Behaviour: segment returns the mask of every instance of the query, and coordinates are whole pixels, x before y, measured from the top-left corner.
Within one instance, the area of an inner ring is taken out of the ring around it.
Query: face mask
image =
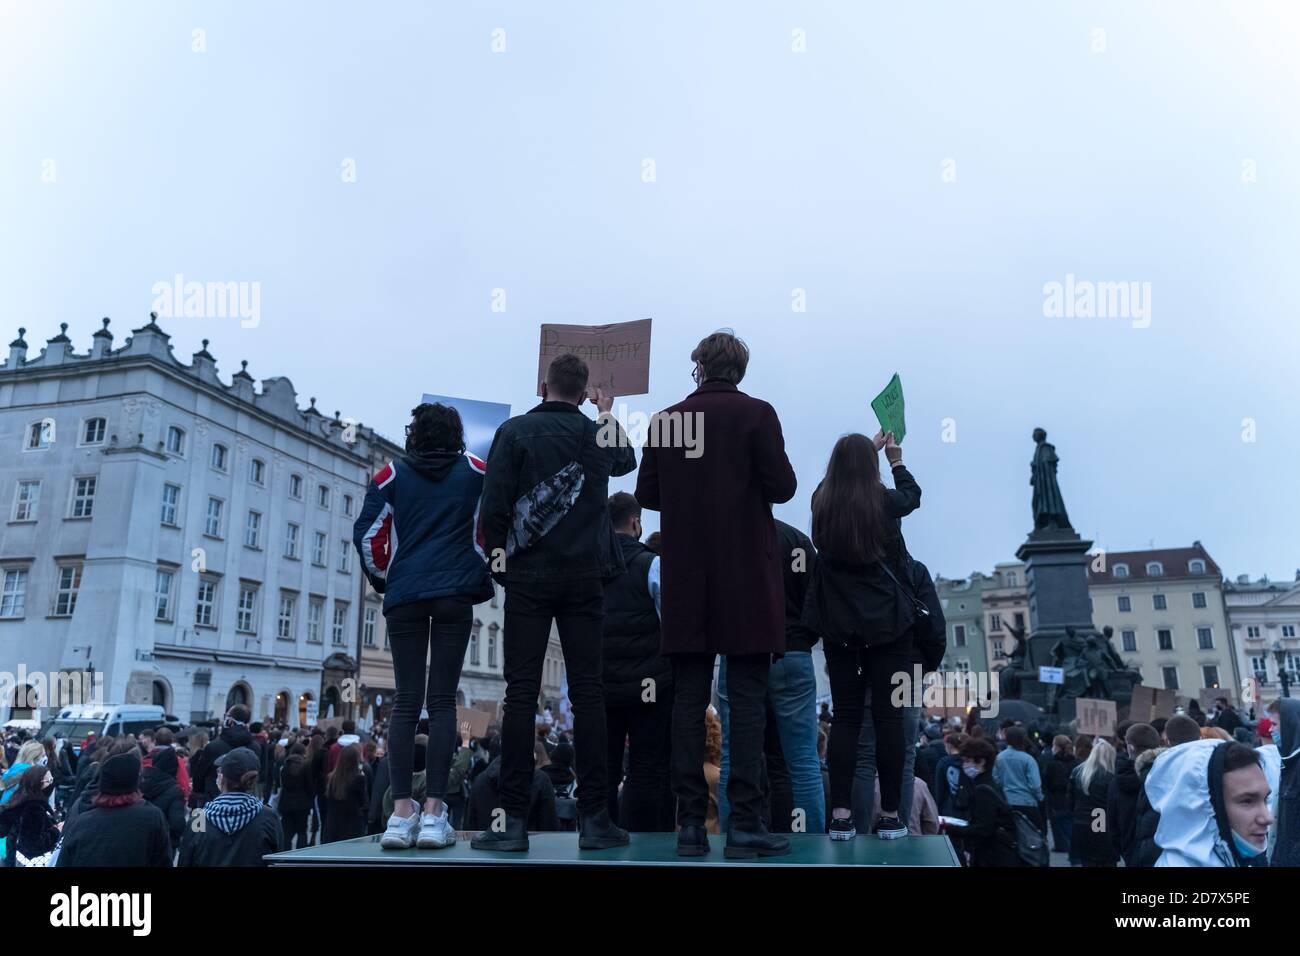
[[[1275,745],[1280,749],[1281,745],[1281,735],[1280,728],[1274,728],[1270,731],[1270,735]]]
[[[1232,831],[1232,837],[1234,845],[1238,854],[1245,859],[1250,859],[1258,856],[1264,853],[1264,849],[1258,848],[1240,836],[1236,831]]]
[[[963,772],[968,778],[973,779],[979,776],[980,770],[978,766],[963,766]]]

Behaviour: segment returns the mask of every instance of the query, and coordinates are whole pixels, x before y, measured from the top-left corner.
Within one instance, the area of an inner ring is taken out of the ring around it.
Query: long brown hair
[[[354,744],[342,748],[335,770],[329,775],[326,790],[328,799],[339,800],[346,800],[356,779],[361,775],[360,764],[360,748]]]
[[[812,540],[819,552],[829,558],[852,563],[863,564],[880,560],[884,557],[887,527],[884,505],[885,488],[880,479],[878,453],[873,442],[862,434],[853,433],[841,437],[833,447],[824,478],[812,497]]]

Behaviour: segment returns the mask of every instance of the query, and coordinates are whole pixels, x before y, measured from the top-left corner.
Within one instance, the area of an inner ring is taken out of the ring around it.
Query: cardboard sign
[[[586,362],[589,370],[589,395],[598,387],[607,394],[621,397],[648,393],[651,331],[652,320],[646,319],[628,322],[594,326],[542,324],[540,338],[537,393],[540,397],[550,363],[559,355],[573,353]]]
[[[1223,697],[1227,699],[1230,706],[1236,706],[1236,696],[1232,687],[1224,686],[1217,688],[1203,688],[1198,691],[1198,703],[1208,716],[1215,708],[1218,698]]]
[[[1114,701],[1080,698],[1076,702],[1077,733],[1095,736],[1113,736],[1117,717],[1117,708]]]
[[[1143,685],[1133,686],[1128,718],[1138,722],[1148,723],[1159,718],[1167,719],[1173,715],[1177,700],[1176,691],[1156,688]]]
[[[1040,675],[1039,679],[1041,683],[1063,685],[1064,681],[1064,672],[1062,667],[1039,666]]]
[[[318,712],[318,702],[313,699],[306,701],[305,708],[305,716],[306,726],[313,727],[317,726]]]
[[[900,377],[896,372],[883,391],[871,402],[871,406],[877,417],[882,429],[886,433],[893,432],[895,442],[901,446],[906,433],[904,414],[904,401]]]
[[[472,708],[457,707],[458,733],[462,736],[468,736],[472,738],[480,738],[486,735],[490,720],[489,716],[486,712]]]
[[[510,417],[511,405],[495,403],[425,393],[420,400],[426,403],[439,403],[456,409],[462,420],[467,451],[486,461],[497,428]]]
[[[471,701],[471,707],[488,714],[490,719],[490,723],[500,723],[500,702],[495,700],[476,700]]]

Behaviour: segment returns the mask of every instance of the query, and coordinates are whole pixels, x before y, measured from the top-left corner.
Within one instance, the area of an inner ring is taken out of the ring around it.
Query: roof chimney
[[[1240,574],[1237,578],[1238,585],[1247,585],[1251,582],[1248,574]],[[1300,572],[1297,573],[1300,575]]]

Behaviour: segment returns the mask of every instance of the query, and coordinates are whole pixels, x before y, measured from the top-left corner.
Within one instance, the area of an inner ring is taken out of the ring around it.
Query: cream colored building
[[[988,659],[990,668],[996,670],[1002,667],[1015,647],[1015,640],[1010,630],[1010,626],[1028,632],[1029,606],[1024,562],[1004,562],[995,565],[991,581],[986,581],[981,596],[984,620],[984,632],[988,645]]]
[[[1196,697],[1201,688],[1234,688],[1233,698],[1239,702],[1240,676],[1231,633],[1227,625],[1221,571],[1198,540],[1191,547],[1107,553],[1105,571],[1089,570],[1089,585],[1095,627],[1113,626],[1113,646],[1126,662],[1142,671],[1144,685],[1181,691],[1181,696]]]

